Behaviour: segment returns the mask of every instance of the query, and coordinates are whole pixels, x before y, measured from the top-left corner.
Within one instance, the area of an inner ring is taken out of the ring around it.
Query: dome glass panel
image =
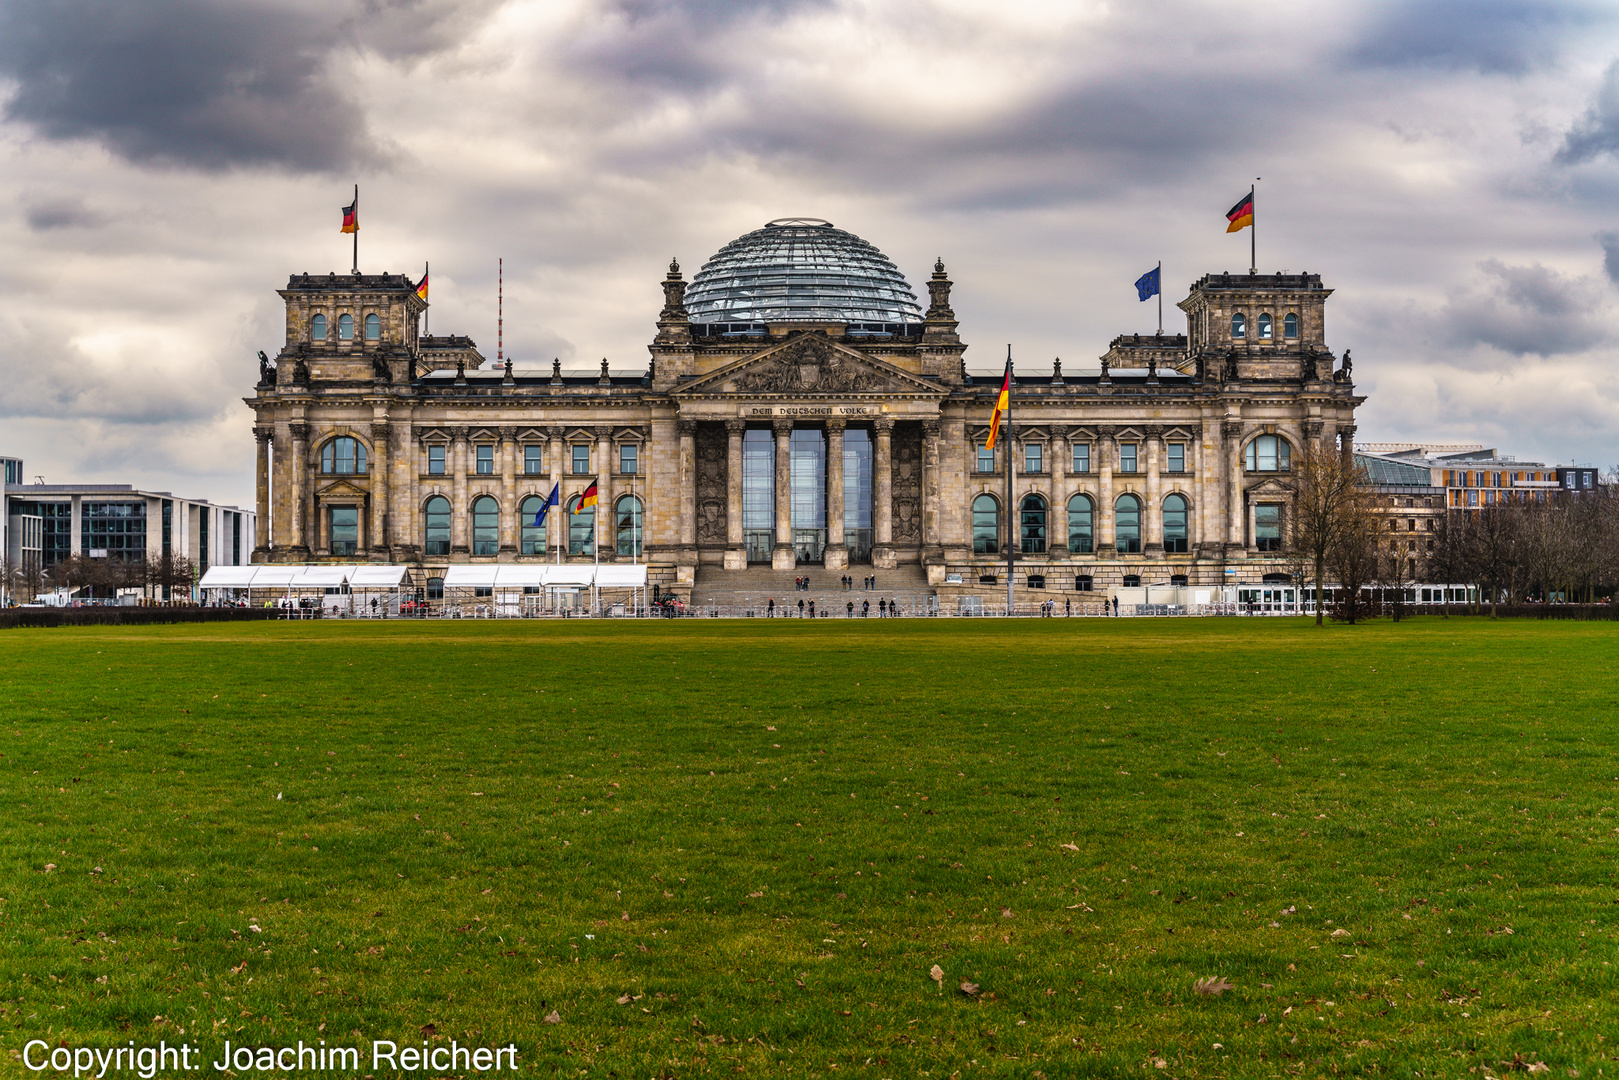
[[[763,332],[766,323],[810,321],[846,323],[853,334],[915,334],[924,318],[912,288],[894,264],[874,245],[821,219],[784,217],[727,244],[702,266],[685,295],[685,305],[693,324],[707,325],[714,334]]]

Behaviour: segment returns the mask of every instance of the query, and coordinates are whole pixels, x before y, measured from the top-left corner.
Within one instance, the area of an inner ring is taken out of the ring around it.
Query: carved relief
[[[895,542],[901,544],[920,544],[921,538],[923,432],[919,424],[907,423],[895,426],[892,441],[891,461],[892,465],[892,534]]]
[[[728,438],[723,426],[718,424],[699,424],[696,433],[696,446],[698,530],[698,543],[725,544],[727,539],[726,523]]]
[[[850,357],[836,349],[824,335],[813,333],[803,335],[779,351],[739,374],[734,382],[738,391],[754,393],[825,392],[862,392],[886,389],[893,385],[892,381],[878,372],[862,367]]]

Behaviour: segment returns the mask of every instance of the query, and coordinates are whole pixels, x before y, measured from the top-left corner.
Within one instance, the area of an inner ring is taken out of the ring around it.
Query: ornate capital
[[[257,441],[262,444],[266,444],[272,441],[274,434],[273,426],[255,426],[254,430],[254,434]]]
[[[942,432],[942,421],[935,419],[933,420],[923,420],[922,427],[924,437],[928,439],[935,439],[939,438]]]
[[[1161,439],[1164,429],[1162,425],[1152,424],[1143,426],[1143,431],[1146,438],[1151,439]]]
[[[498,429],[499,436],[503,441],[516,443],[518,437],[518,428],[514,426],[503,426]]]
[[[612,425],[596,425],[591,429],[598,439],[610,439],[612,432]]]
[[[697,421],[686,418],[682,418],[677,421],[678,432],[682,438],[694,437],[697,430]]]
[[[289,433],[294,441],[307,443],[311,430],[310,424],[297,422],[289,425]]]
[[[552,440],[560,441],[564,438],[565,432],[563,425],[557,424],[551,424],[546,429],[547,437]]]
[[[1073,429],[1065,425],[1059,424],[1050,426],[1051,437],[1054,441],[1059,440],[1067,440]]]
[[[1306,439],[1314,440],[1320,438],[1324,428],[1324,424],[1318,420],[1305,420],[1302,425],[1303,433]]]
[[[725,421],[725,427],[728,434],[740,436],[746,429],[746,421],[741,418],[732,418]]]
[[[794,421],[789,418],[777,418],[772,421],[772,430],[775,435],[779,437],[785,434],[790,435],[795,425]]]
[[[834,434],[842,435],[846,429],[847,425],[847,421],[840,419],[830,419],[825,422],[825,429],[829,435]]]
[[[876,434],[886,436],[891,435],[894,428],[895,421],[891,418],[885,417],[879,417],[873,421],[873,429]]]
[[[452,443],[459,444],[466,444],[470,438],[467,429],[463,427],[450,429],[448,433]]]
[[[1116,439],[1116,427],[1112,425],[1097,425],[1095,428],[1095,438],[1100,443],[1106,444],[1112,442]]]
[[[1239,420],[1225,420],[1221,422],[1221,429],[1222,437],[1227,440],[1234,440],[1241,437],[1243,430],[1243,423]]]

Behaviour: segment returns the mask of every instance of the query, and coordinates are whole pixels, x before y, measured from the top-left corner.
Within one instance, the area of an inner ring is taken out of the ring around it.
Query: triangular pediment
[[[818,332],[807,332],[726,366],[674,391],[676,397],[731,395],[765,395],[804,396],[866,394],[944,396],[943,388],[897,367],[840,344]]]
[[[317,491],[317,495],[322,498],[353,496],[354,497],[364,497],[368,494],[366,490],[345,479],[335,481]]]

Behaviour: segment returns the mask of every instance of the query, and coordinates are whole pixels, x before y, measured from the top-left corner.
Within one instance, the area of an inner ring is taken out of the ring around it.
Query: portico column
[[[567,545],[566,498],[560,493],[560,481],[563,474],[565,446],[564,439],[564,428],[560,425],[551,425],[547,429],[552,489],[558,491],[558,504],[547,510],[547,540],[548,554],[555,558],[560,554],[565,554]]]
[[[727,508],[726,521],[727,549],[724,556],[724,567],[728,570],[746,569],[747,556],[744,544],[743,519],[743,441],[747,423],[739,417],[725,421],[727,436],[727,469],[726,478]]]
[[[295,423],[289,426],[292,442],[291,540],[290,546],[301,556],[307,557],[309,545],[306,536],[306,492],[305,481],[307,466],[307,442],[310,431],[309,424]],[[75,525],[79,518],[75,515],[74,519]]]
[[[1099,555],[1111,556],[1115,554],[1113,476],[1113,463],[1116,450],[1116,443],[1111,426],[1098,428],[1093,465],[1098,469],[1098,501],[1096,527],[1096,550]]]
[[[1228,472],[1227,516],[1226,521],[1227,529],[1226,545],[1229,553],[1241,552],[1245,545],[1244,538],[1246,519],[1243,496],[1242,424],[1240,420],[1225,420],[1221,426]]]
[[[1068,556],[1067,497],[1065,478],[1067,462],[1070,458],[1067,441],[1068,429],[1064,426],[1052,426],[1051,434],[1049,472],[1051,504],[1049,509],[1048,544],[1048,555],[1055,560]]]
[[[873,565],[880,568],[892,568],[897,564],[892,546],[892,475],[891,446],[894,421],[888,418],[879,418],[874,421],[875,445],[873,463],[874,540]]]
[[[1159,471],[1162,427],[1151,425],[1145,430],[1147,481],[1146,505],[1144,511],[1146,522],[1146,533],[1143,551],[1150,557],[1161,557],[1163,551],[1162,520],[1160,503],[1161,483]]]
[[[515,459],[516,445],[516,428],[504,427],[499,430],[501,461],[501,504],[499,536],[499,553],[504,554],[516,554],[517,550],[518,509],[516,503]]]
[[[452,434],[452,544],[451,553],[465,555],[469,553],[466,461],[467,455],[468,438],[465,429],[455,429]]]
[[[596,437],[596,461],[598,496],[595,518],[597,545],[597,553],[602,560],[610,560],[616,556],[616,520],[611,491],[611,435],[612,429],[610,425],[597,425],[593,430]]]
[[[269,447],[273,432],[273,428],[256,426],[254,430],[256,442],[256,499],[255,552],[267,552],[270,545],[270,498]]]
[[[365,546],[376,552],[386,552],[390,541],[386,534],[389,508],[390,452],[391,426],[384,420],[376,420],[370,426],[371,450],[370,471],[370,519]]]
[[[1353,453],[1353,439],[1357,428],[1353,425],[1344,425],[1340,424],[1337,429],[1340,440],[1340,451],[1343,467],[1347,470],[1354,468]]]
[[[773,420],[773,431],[775,438],[775,483],[774,498],[775,520],[775,541],[772,556],[773,569],[793,569],[796,565],[796,557],[792,544],[790,443],[793,421],[789,419]]]
[[[696,532],[695,463],[695,441],[696,421],[681,418],[678,422],[679,440],[679,491],[680,521],[679,542],[682,547],[689,550],[691,559],[695,559]]]
[[[942,425],[938,419],[923,421],[922,500],[922,529],[923,561],[930,563],[943,561],[942,534],[940,508],[940,444]]]
[[[825,426],[827,437],[826,480],[827,487],[826,514],[827,543],[824,552],[823,562],[826,569],[847,569],[848,561],[844,522],[845,509],[844,500],[843,444],[846,422],[842,420],[828,420]]]

